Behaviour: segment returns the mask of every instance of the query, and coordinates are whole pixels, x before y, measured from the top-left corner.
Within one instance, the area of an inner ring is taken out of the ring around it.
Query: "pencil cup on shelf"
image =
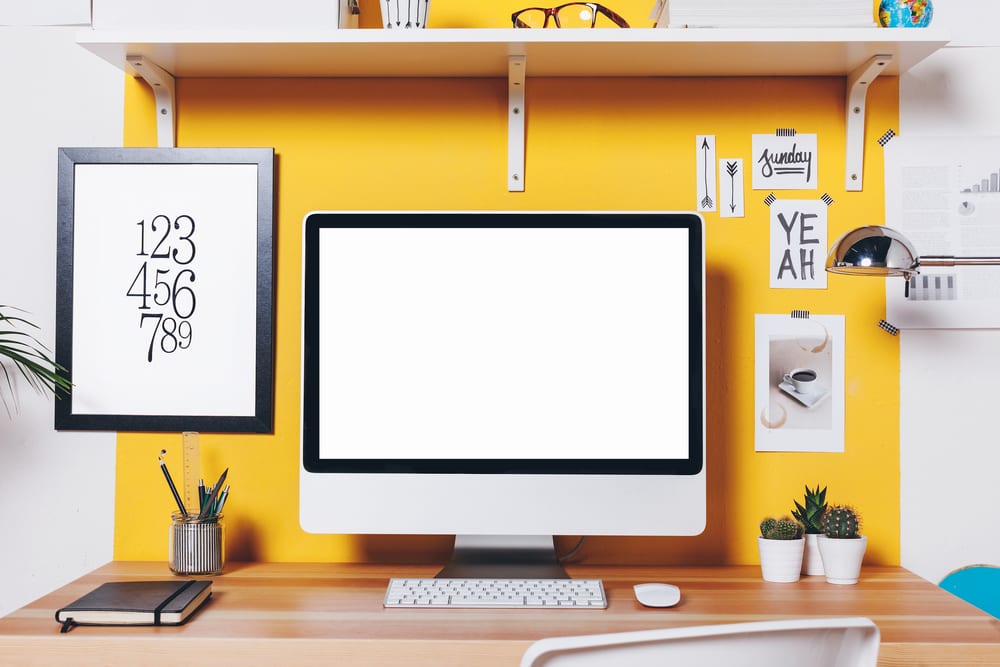
[[[384,28],[389,29],[420,29],[425,28],[429,11],[430,0],[379,0]]]
[[[205,519],[192,514],[184,515],[176,511],[172,516],[169,534],[169,542],[168,559],[170,570],[177,575],[219,575],[223,570],[225,558],[225,528],[222,515],[214,515]]]

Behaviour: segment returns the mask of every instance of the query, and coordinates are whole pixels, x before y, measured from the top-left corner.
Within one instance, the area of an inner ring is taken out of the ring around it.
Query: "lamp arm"
[[[1000,257],[961,257],[937,255],[919,256],[916,261],[917,267],[942,267],[961,266],[984,265],[1000,265]]]

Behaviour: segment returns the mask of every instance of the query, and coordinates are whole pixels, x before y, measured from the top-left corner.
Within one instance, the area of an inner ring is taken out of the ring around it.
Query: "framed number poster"
[[[55,402],[56,429],[142,431],[271,432],[273,425],[273,149],[129,148],[60,148],[58,166],[58,217],[56,359],[74,383],[69,397]]]

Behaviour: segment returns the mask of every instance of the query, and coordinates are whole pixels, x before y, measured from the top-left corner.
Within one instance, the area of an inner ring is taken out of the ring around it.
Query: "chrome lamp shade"
[[[900,233],[886,226],[862,226],[847,232],[834,242],[829,251],[826,266],[827,272],[851,275],[861,275],[882,277],[897,276],[909,277],[918,274],[921,267],[942,267],[965,266],[1000,265],[1000,257],[964,257],[929,255],[918,257],[912,244]]]
[[[834,242],[829,251],[826,266],[828,272],[852,275],[885,276],[901,276],[908,277],[917,273],[919,264],[915,250],[908,240],[901,234],[892,229],[880,226],[863,226],[847,232]]]

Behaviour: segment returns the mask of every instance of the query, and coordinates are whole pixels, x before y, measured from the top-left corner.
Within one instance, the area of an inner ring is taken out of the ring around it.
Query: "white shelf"
[[[78,44],[126,71],[126,56],[142,56],[177,77],[507,77],[510,56],[525,56],[528,77],[549,76],[847,76],[876,54],[893,56],[883,75],[901,74],[949,42],[945,34],[935,29],[832,28],[800,29],[671,29],[635,28],[618,30],[552,30],[481,29],[264,31],[86,31],[78,34]]]
[[[863,144],[866,97],[869,83],[880,75],[899,75],[947,44],[946,35],[933,29],[838,28],[811,29],[679,29],[535,30],[510,28],[401,30],[373,29],[301,31],[211,31],[183,30],[87,31],[78,35],[78,43],[112,64],[147,80],[156,95],[159,146],[174,146],[174,79],[197,77],[495,77],[508,79],[508,190],[519,191],[524,189],[524,77],[607,77],[846,76],[847,169],[845,186],[848,191],[862,189]]]

